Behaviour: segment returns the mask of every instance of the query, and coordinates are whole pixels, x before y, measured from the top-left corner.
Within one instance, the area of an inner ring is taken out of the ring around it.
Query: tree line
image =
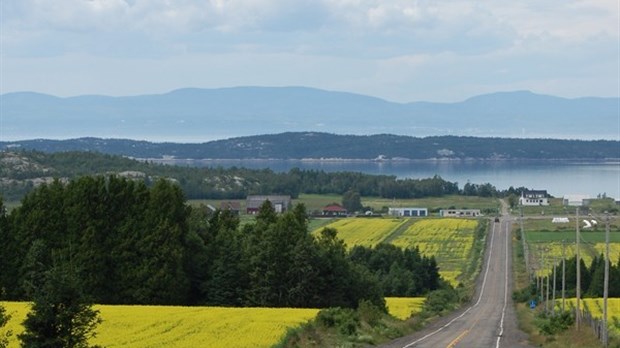
[[[415,179],[409,178],[401,179],[391,175],[374,175],[355,172],[327,172],[320,170],[303,170],[295,167],[287,172],[275,172],[269,169],[260,169],[209,167],[204,168],[163,165],[93,152],[62,152],[49,154],[34,151],[0,152],[0,161],[5,157],[12,163],[18,159],[22,161],[21,165],[0,166],[0,185],[5,199],[12,201],[20,199],[35,187],[35,178],[51,177],[72,179],[81,176],[104,175],[111,173],[134,173],[133,179],[143,181],[147,186],[151,186],[161,178],[167,178],[176,181],[187,199],[241,199],[254,194],[286,194],[296,198],[301,194],[343,194],[348,191],[358,192],[361,196],[372,196],[395,199],[419,198],[457,194],[472,196],[494,197],[520,193],[523,188],[517,189],[512,188],[502,191],[490,184],[466,183],[460,190],[458,183],[448,181],[436,175],[429,178]]]
[[[181,187],[170,180],[160,179],[150,186],[143,182],[112,176],[86,176],[64,183],[58,180],[38,187],[24,197],[20,206],[7,213],[0,200],[0,277],[0,293],[4,298],[14,300],[32,300],[55,268],[69,271],[75,278],[75,286],[91,301],[103,304],[155,304],[302,307],[324,308],[333,306],[354,307],[363,299],[383,306],[383,296],[419,296],[448,285],[440,280],[435,260],[421,255],[417,249],[400,250],[394,247],[381,245],[375,248],[356,247],[349,251],[333,229],[324,229],[317,237],[309,234],[305,207],[299,204],[286,214],[276,214],[271,204],[266,203],[260,209],[255,221],[241,225],[238,217],[227,211],[210,212],[206,209],[188,207]]]

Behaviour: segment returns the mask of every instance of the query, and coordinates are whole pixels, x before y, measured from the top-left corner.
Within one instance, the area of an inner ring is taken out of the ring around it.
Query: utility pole
[[[581,289],[580,268],[580,252],[579,248],[580,244],[579,223],[579,207],[576,208],[576,312],[575,316],[576,328],[578,332],[580,328],[581,315],[580,304]]]
[[[609,255],[609,245],[610,241],[609,230],[609,213],[605,210],[605,218],[606,222],[605,231],[605,244],[606,242],[605,259],[604,290],[603,297],[604,297],[603,302],[603,341],[604,347],[608,347],[608,306],[608,298],[609,276],[609,266],[610,262]]]
[[[552,312],[553,316],[555,316],[555,312],[556,294],[556,260],[554,256],[553,265],[553,282],[552,301]]]
[[[549,312],[549,301],[550,283],[549,285],[550,280],[550,276],[547,272],[546,281],[546,290],[545,309],[548,315]]]
[[[562,297],[562,312],[566,311],[565,310],[565,259],[566,261],[565,254],[565,240],[562,240],[562,289],[561,293]]]

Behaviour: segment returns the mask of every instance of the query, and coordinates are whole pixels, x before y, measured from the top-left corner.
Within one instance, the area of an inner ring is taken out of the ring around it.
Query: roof
[[[247,196],[246,203],[246,209],[258,209],[267,199],[273,204],[281,204],[290,205],[291,201],[291,197],[287,195],[254,195],[250,196]]]
[[[338,212],[346,212],[347,210],[345,208],[338,204],[329,204],[323,208],[323,211]]]
[[[220,207],[223,210],[240,210],[241,204],[240,206],[240,202],[236,201],[223,201],[225,202],[221,202]]]

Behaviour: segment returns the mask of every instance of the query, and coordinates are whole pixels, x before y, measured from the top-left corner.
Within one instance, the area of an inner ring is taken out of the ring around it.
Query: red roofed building
[[[336,203],[333,203],[326,206],[322,209],[322,215],[325,216],[347,216],[348,212],[345,208],[340,205]]]

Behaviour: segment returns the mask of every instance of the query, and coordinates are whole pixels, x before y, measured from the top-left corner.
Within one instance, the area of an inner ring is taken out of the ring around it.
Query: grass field
[[[289,327],[294,327],[315,317],[318,309],[262,308],[189,307],[163,306],[105,306],[94,306],[99,311],[103,321],[97,330],[98,336],[90,342],[110,348],[121,347],[143,348],[150,347],[269,347],[276,343]],[[30,305],[23,302],[4,302],[3,304],[12,317],[7,327],[14,332],[8,347],[19,347],[16,337],[22,330],[21,323],[25,318]]]
[[[393,316],[401,320],[405,320],[414,315],[421,312],[425,297],[414,297],[410,298],[400,297],[388,297],[385,298],[389,313]]]

